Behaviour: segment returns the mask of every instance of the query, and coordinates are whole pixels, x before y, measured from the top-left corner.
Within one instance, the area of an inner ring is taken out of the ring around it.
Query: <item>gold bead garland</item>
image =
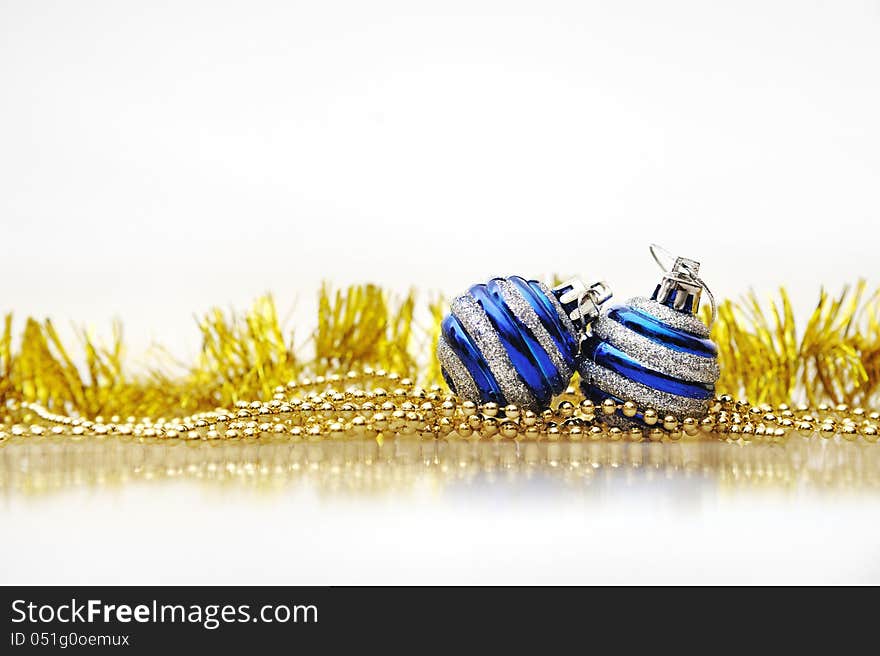
[[[11,438],[50,436],[75,438],[112,436],[143,441],[324,440],[328,439],[413,437],[425,439],[564,440],[656,441],[713,440],[760,442],[782,442],[793,435],[831,437],[875,443],[878,439],[879,412],[843,405],[752,405],[728,395],[719,395],[705,418],[662,416],[649,407],[642,410],[645,425],[624,429],[607,422],[613,416],[634,417],[640,410],[631,400],[619,404],[609,398],[597,405],[571,388],[550,408],[538,413],[511,405],[500,407],[492,402],[479,406],[446,394],[437,386],[426,389],[415,386],[412,380],[391,372],[369,369],[296,380],[275,388],[271,401],[238,401],[232,410],[223,408],[179,418],[95,417],[90,419],[54,412],[35,402],[8,400],[0,426],[0,444]]]

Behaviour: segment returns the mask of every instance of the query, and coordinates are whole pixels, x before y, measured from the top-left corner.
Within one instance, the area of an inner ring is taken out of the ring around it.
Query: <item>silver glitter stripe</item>
[[[506,280],[497,280],[503,299],[518,321],[527,327],[546,353],[561,377],[567,382],[572,378],[573,370],[566,363],[554,340],[544,327],[535,311],[514,284]]]
[[[641,410],[652,408],[662,415],[671,414],[682,418],[686,416],[701,418],[707,414],[711,403],[711,399],[704,400],[689,398],[660,391],[636,382],[588,360],[583,362],[581,369],[581,374],[583,378],[604,392],[625,401],[629,400],[635,402]]]
[[[456,389],[456,393],[463,399],[478,403],[481,399],[479,390],[469,371],[443,336],[441,335],[438,341],[437,352],[438,359],[445,372],[449,375]]]
[[[702,338],[709,338],[709,328],[696,316],[674,310],[653,300],[643,297],[635,297],[627,301],[627,305],[644,311],[676,329],[682,330]]]
[[[625,352],[636,360],[643,363],[651,363],[649,368],[685,381],[703,383],[714,383],[720,375],[720,370],[716,359],[673,350],[646,337],[604,315],[592,324],[592,333]]]
[[[491,322],[480,304],[471,295],[461,295],[452,302],[452,313],[460,322],[480,351],[508,403],[516,404],[522,407],[533,408],[537,406],[537,402],[517,373]]]
[[[576,336],[576,340],[579,340],[580,334],[560,303],[556,297],[548,287],[543,282],[538,282],[539,287],[544,294],[548,297],[556,309],[557,313],[565,328],[567,330],[572,334]]]

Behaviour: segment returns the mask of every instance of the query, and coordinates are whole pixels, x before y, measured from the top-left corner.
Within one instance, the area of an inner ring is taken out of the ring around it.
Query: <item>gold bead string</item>
[[[538,412],[511,405],[500,407],[494,403],[478,405],[445,393],[440,387],[419,388],[409,379],[387,371],[367,368],[361,371],[299,379],[275,388],[272,400],[238,401],[232,409],[222,408],[178,418],[96,417],[91,419],[56,413],[35,402],[9,400],[0,424],[0,444],[13,438],[48,436],[77,438],[113,436],[144,441],[302,440],[317,441],[323,439],[413,437],[424,439],[462,439],[660,441],[699,439],[758,442],[780,442],[795,434],[807,437],[817,434],[827,439],[839,435],[845,440],[877,443],[880,414],[876,411],[831,405],[753,405],[726,395],[717,396],[706,418],[662,416],[653,408],[640,408],[631,401],[620,403],[608,398],[597,405],[570,387],[551,408]],[[635,418],[640,412],[645,425],[630,426],[620,418]]]

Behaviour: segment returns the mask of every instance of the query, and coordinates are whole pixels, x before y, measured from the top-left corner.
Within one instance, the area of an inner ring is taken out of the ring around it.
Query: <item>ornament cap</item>
[[[569,318],[583,329],[590,323],[600,316],[600,306],[612,297],[612,292],[608,282],[600,281],[588,286],[581,280],[577,278],[573,278],[553,288],[552,292],[559,301]]]
[[[672,259],[671,253],[656,244],[651,244],[650,249],[651,253],[658,265],[665,271],[660,283],[655,288],[652,299],[675,310],[689,314],[696,315],[699,309],[701,297],[703,290],[707,291],[712,307],[712,321],[714,322],[716,309],[713,296],[707,286],[699,276],[700,264],[697,260],[679,256],[675,257],[673,264],[670,268],[661,260],[661,256],[667,259]]]

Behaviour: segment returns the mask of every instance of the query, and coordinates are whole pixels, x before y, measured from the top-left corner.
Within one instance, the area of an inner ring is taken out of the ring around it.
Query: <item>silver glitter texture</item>
[[[556,344],[541,322],[537,314],[515,285],[507,280],[498,278],[497,282],[502,294],[504,301],[517,320],[523,325],[527,327],[544,350],[562,378],[569,382],[574,372],[566,363]]]
[[[480,304],[471,295],[461,295],[452,302],[452,314],[457,318],[476,344],[508,403],[512,403],[525,408],[537,408],[537,402],[517,373],[491,322]]]
[[[554,306],[558,315],[564,327],[579,340],[580,336],[575,326],[556,297],[548,287],[543,282],[538,282],[538,285],[541,290],[548,298]]]
[[[714,384],[721,373],[716,358],[675,351],[644,336],[604,315],[592,324],[592,334],[623,351],[634,359],[645,364],[650,363],[650,369],[685,381]]]
[[[458,395],[465,399],[475,402],[479,402],[480,398],[480,394],[477,386],[470,373],[445,338],[441,335],[438,341],[437,352],[437,357],[443,368],[452,380]]]
[[[672,327],[702,338],[708,338],[710,333],[708,328],[698,317],[675,310],[645,297],[635,297],[627,301],[626,305],[643,311],[653,316]]]
[[[580,373],[584,379],[605,393],[620,399],[633,401],[642,410],[652,408],[662,415],[671,414],[681,418],[688,416],[696,418],[701,418],[707,414],[709,410],[711,399],[702,400],[666,393],[631,380],[606,368],[602,367],[591,361],[585,360],[581,367]]]

